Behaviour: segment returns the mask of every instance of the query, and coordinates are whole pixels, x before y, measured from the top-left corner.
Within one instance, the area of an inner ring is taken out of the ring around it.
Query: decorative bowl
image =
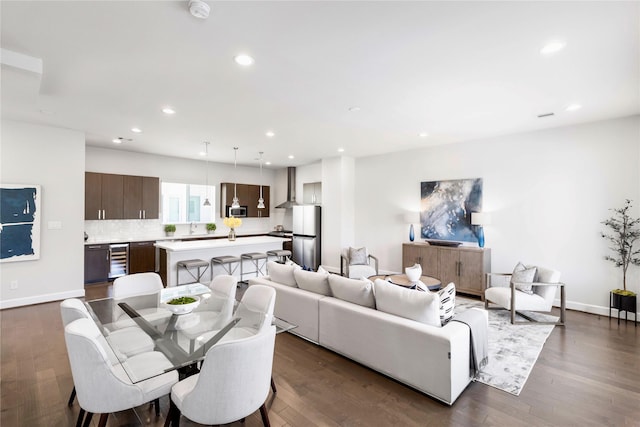
[[[164,302],[163,301],[163,306],[173,313],[176,314],[185,314],[189,313],[195,309],[200,303],[200,296],[188,296],[188,297],[173,298]],[[171,304],[170,302],[177,300],[183,300],[186,298],[190,298],[196,301],[185,303]]]

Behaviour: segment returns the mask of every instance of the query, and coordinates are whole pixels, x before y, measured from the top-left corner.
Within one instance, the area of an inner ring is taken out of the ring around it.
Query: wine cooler
[[[125,244],[113,244],[109,246],[109,259],[110,267],[109,278],[111,279],[126,275],[128,274],[128,259],[129,243]]]

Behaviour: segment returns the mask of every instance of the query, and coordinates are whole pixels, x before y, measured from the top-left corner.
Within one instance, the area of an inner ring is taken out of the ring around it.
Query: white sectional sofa
[[[457,322],[449,322],[444,326],[427,324],[375,309],[374,286],[384,286],[384,282],[373,284],[367,281],[345,278],[334,274],[304,272],[293,267],[270,262],[268,266],[269,276],[249,280],[249,285],[261,284],[273,287],[277,291],[274,315],[298,326],[291,332],[369,367],[450,405],[454,402],[472,380],[469,367],[470,353],[470,331],[467,325]],[[402,297],[420,298],[428,294],[388,284],[394,294],[396,288],[403,293]],[[378,290],[378,297],[382,299],[382,291]],[[408,306],[407,312],[416,309]]]

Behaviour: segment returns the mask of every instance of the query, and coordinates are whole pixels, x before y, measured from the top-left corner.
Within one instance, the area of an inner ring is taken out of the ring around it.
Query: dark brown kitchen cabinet
[[[84,283],[108,282],[110,267],[109,256],[109,244],[97,244],[95,245],[85,245],[84,262]]]
[[[148,177],[108,174],[85,172],[85,219],[89,220],[138,219],[157,219],[159,215],[159,177]]]
[[[153,177],[132,176],[124,175],[124,219],[157,219],[159,214],[159,178]]]
[[[265,207],[264,209],[258,209],[257,206],[260,193],[260,185],[256,185],[227,183],[221,183],[220,196],[220,213],[221,217],[226,217],[226,207],[231,205],[234,195],[234,189],[239,201],[239,205],[247,207],[247,216],[252,218],[269,217],[270,197],[270,186],[262,186],[262,190]]]
[[[131,242],[129,245],[129,274],[148,272],[154,272],[156,265],[156,254],[155,241],[146,241],[142,242]]]
[[[118,219],[123,219],[123,209],[124,201],[123,197],[124,191],[124,180],[122,175],[104,174],[89,172],[85,172],[85,219],[91,220]]]

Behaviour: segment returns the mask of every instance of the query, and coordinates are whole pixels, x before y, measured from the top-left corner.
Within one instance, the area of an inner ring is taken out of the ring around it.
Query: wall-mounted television
[[[471,224],[471,212],[482,212],[482,193],[483,183],[482,178],[447,180],[421,182],[421,207],[420,211],[421,237],[433,244],[454,245],[458,242],[477,242],[477,237]]]

